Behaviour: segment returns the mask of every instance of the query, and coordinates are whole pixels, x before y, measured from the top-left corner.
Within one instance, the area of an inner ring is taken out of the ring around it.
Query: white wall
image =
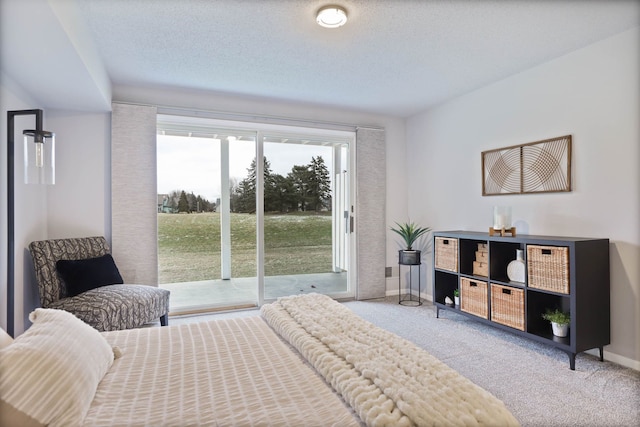
[[[84,113],[57,111],[51,110],[47,116],[47,125],[56,132],[56,185],[51,187],[48,192],[48,238],[58,238],[96,236],[106,236],[110,234],[110,145],[111,113]]]
[[[410,190],[408,209],[410,215],[439,230],[486,230],[491,225],[492,205],[511,205],[519,233],[610,238],[611,286],[611,344],[605,348],[607,358],[640,369],[640,227],[639,221],[640,197],[640,97],[640,30],[636,28],[455,99],[407,120],[407,153],[406,160]],[[540,140],[570,134],[573,139],[573,192],[567,193],[481,197],[481,151]],[[426,275],[431,293],[431,271]]]

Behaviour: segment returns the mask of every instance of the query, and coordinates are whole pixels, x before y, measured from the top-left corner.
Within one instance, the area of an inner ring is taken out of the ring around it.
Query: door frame
[[[255,132],[256,185],[256,253],[257,305],[260,306],[272,300],[265,300],[264,293],[264,275],[265,271],[264,258],[265,251],[264,238],[264,162],[256,160],[264,158],[264,137],[266,133],[270,136],[279,135],[293,137],[303,137],[319,139],[323,138],[329,141],[343,143],[348,146],[348,191],[349,211],[346,217],[341,219],[346,222],[347,236],[345,243],[348,261],[347,278],[347,292],[334,295],[328,294],[334,298],[353,298],[356,294],[357,275],[356,238],[354,225],[356,188],[355,182],[356,170],[356,131],[351,131],[292,125],[237,121],[159,113],[157,122],[175,123],[182,127],[192,126],[202,128],[236,130],[244,134]],[[337,221],[339,216],[332,214],[332,222]],[[221,205],[223,195],[230,193],[221,189]],[[335,169],[331,180],[335,185]],[[332,234],[333,246],[337,237]],[[335,189],[332,188],[332,199],[335,195]],[[226,249],[221,241],[221,251]],[[331,259],[335,259],[334,253]]]

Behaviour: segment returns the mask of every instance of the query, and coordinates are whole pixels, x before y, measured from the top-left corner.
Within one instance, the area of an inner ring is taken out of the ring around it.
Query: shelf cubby
[[[438,286],[437,293],[434,293],[434,300],[440,304],[445,305],[445,298],[448,296],[452,301],[454,298],[454,290],[458,288],[458,278],[456,274],[449,273],[441,271],[436,271],[435,274],[440,286]]]
[[[542,337],[552,336],[550,323],[541,316],[548,311],[557,309],[571,314],[570,300],[569,296],[565,296],[544,292],[529,292],[526,303],[527,323],[527,328],[528,332]],[[570,334],[572,328],[569,328]]]
[[[498,281],[504,283],[509,283],[510,281],[507,275],[507,268],[510,262],[516,259],[516,250],[520,249],[524,251],[524,245],[516,242],[493,242],[489,246],[489,258],[490,262],[489,269],[491,273],[491,279],[494,281]],[[524,283],[512,282],[516,284],[524,285]]]
[[[460,273],[471,276],[484,277],[486,280],[486,276],[481,275],[474,273],[474,263],[476,260],[476,254],[478,251],[478,245],[481,244],[487,245],[487,240],[471,240],[465,239],[459,242],[459,253],[460,259],[459,263],[460,269],[459,268]]]

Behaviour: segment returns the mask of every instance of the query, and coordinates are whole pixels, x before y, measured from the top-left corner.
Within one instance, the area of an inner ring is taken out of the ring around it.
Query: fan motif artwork
[[[490,195],[498,195],[553,192],[566,192],[571,191],[571,135],[560,137],[514,146],[482,152],[483,188],[483,196]]]

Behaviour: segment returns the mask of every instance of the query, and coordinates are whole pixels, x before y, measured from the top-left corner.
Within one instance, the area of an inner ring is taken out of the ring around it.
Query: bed
[[[307,426],[518,425],[517,421],[501,401],[413,344],[366,321],[330,298],[319,294],[285,297],[262,307],[260,316],[237,318],[171,326],[99,333],[70,314],[59,310],[37,309],[31,315],[33,326],[0,351],[0,425],[104,426],[271,425]]]

